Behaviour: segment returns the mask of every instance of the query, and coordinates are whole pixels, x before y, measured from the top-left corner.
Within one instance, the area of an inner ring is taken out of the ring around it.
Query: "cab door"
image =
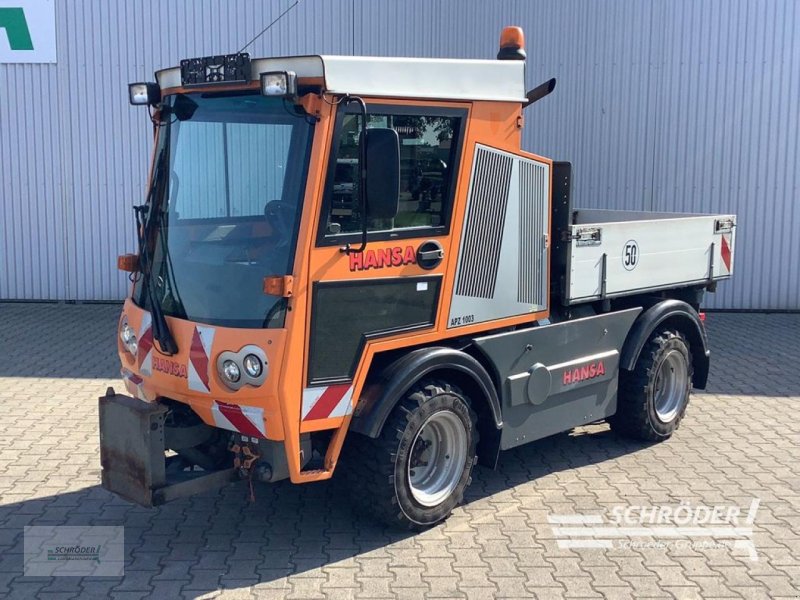
[[[443,278],[450,245],[452,211],[469,104],[437,103],[411,105],[397,102],[373,101],[368,102],[368,127],[393,128],[398,134],[400,146],[400,193],[398,213],[393,219],[378,219],[361,214],[358,191],[359,143],[363,118],[357,106],[338,108],[317,234],[311,257],[306,373],[301,419],[305,430],[337,426],[329,420],[344,417],[352,411],[353,382],[368,342],[434,330],[442,296]],[[360,247],[364,218],[368,226],[368,245],[363,252],[348,252],[343,249]]]

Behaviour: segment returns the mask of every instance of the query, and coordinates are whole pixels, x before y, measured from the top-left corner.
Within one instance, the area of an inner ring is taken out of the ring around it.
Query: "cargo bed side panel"
[[[729,278],[733,268],[734,227],[735,216],[704,215],[700,216],[609,222],[584,223],[571,226],[572,239],[567,276],[568,303],[572,304],[652,290],[671,288]]]

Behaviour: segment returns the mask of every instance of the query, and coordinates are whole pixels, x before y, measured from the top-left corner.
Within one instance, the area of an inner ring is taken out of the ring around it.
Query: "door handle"
[[[422,251],[418,252],[418,257],[421,259],[426,261],[431,260],[441,259],[444,257],[444,253],[443,249],[434,250]]]
[[[444,257],[444,250],[442,246],[438,241],[433,240],[429,240],[422,243],[419,247],[416,254],[417,264],[422,268],[426,270],[431,270],[440,264]]]

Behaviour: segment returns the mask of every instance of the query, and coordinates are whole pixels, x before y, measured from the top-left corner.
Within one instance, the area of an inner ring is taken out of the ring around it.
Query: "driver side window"
[[[433,109],[428,112],[397,108],[383,112],[379,109],[369,111],[368,127],[392,128],[398,133],[400,144],[400,182],[399,211],[394,219],[367,219],[368,232],[382,232],[391,237],[409,236],[420,230],[444,232],[448,223],[458,159],[464,111]],[[334,142],[333,164],[329,168],[325,197],[326,209],[322,226],[324,231],[322,243],[342,243],[344,239],[361,233],[363,217],[359,200],[359,145],[363,119],[360,113],[344,113],[338,127]]]

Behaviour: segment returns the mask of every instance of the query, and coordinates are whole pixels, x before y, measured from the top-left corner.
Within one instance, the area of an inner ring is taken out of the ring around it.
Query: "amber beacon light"
[[[522,28],[518,26],[507,26],[502,31],[500,39],[500,49],[497,56],[497,60],[525,60],[526,58],[524,39],[524,34]]]

